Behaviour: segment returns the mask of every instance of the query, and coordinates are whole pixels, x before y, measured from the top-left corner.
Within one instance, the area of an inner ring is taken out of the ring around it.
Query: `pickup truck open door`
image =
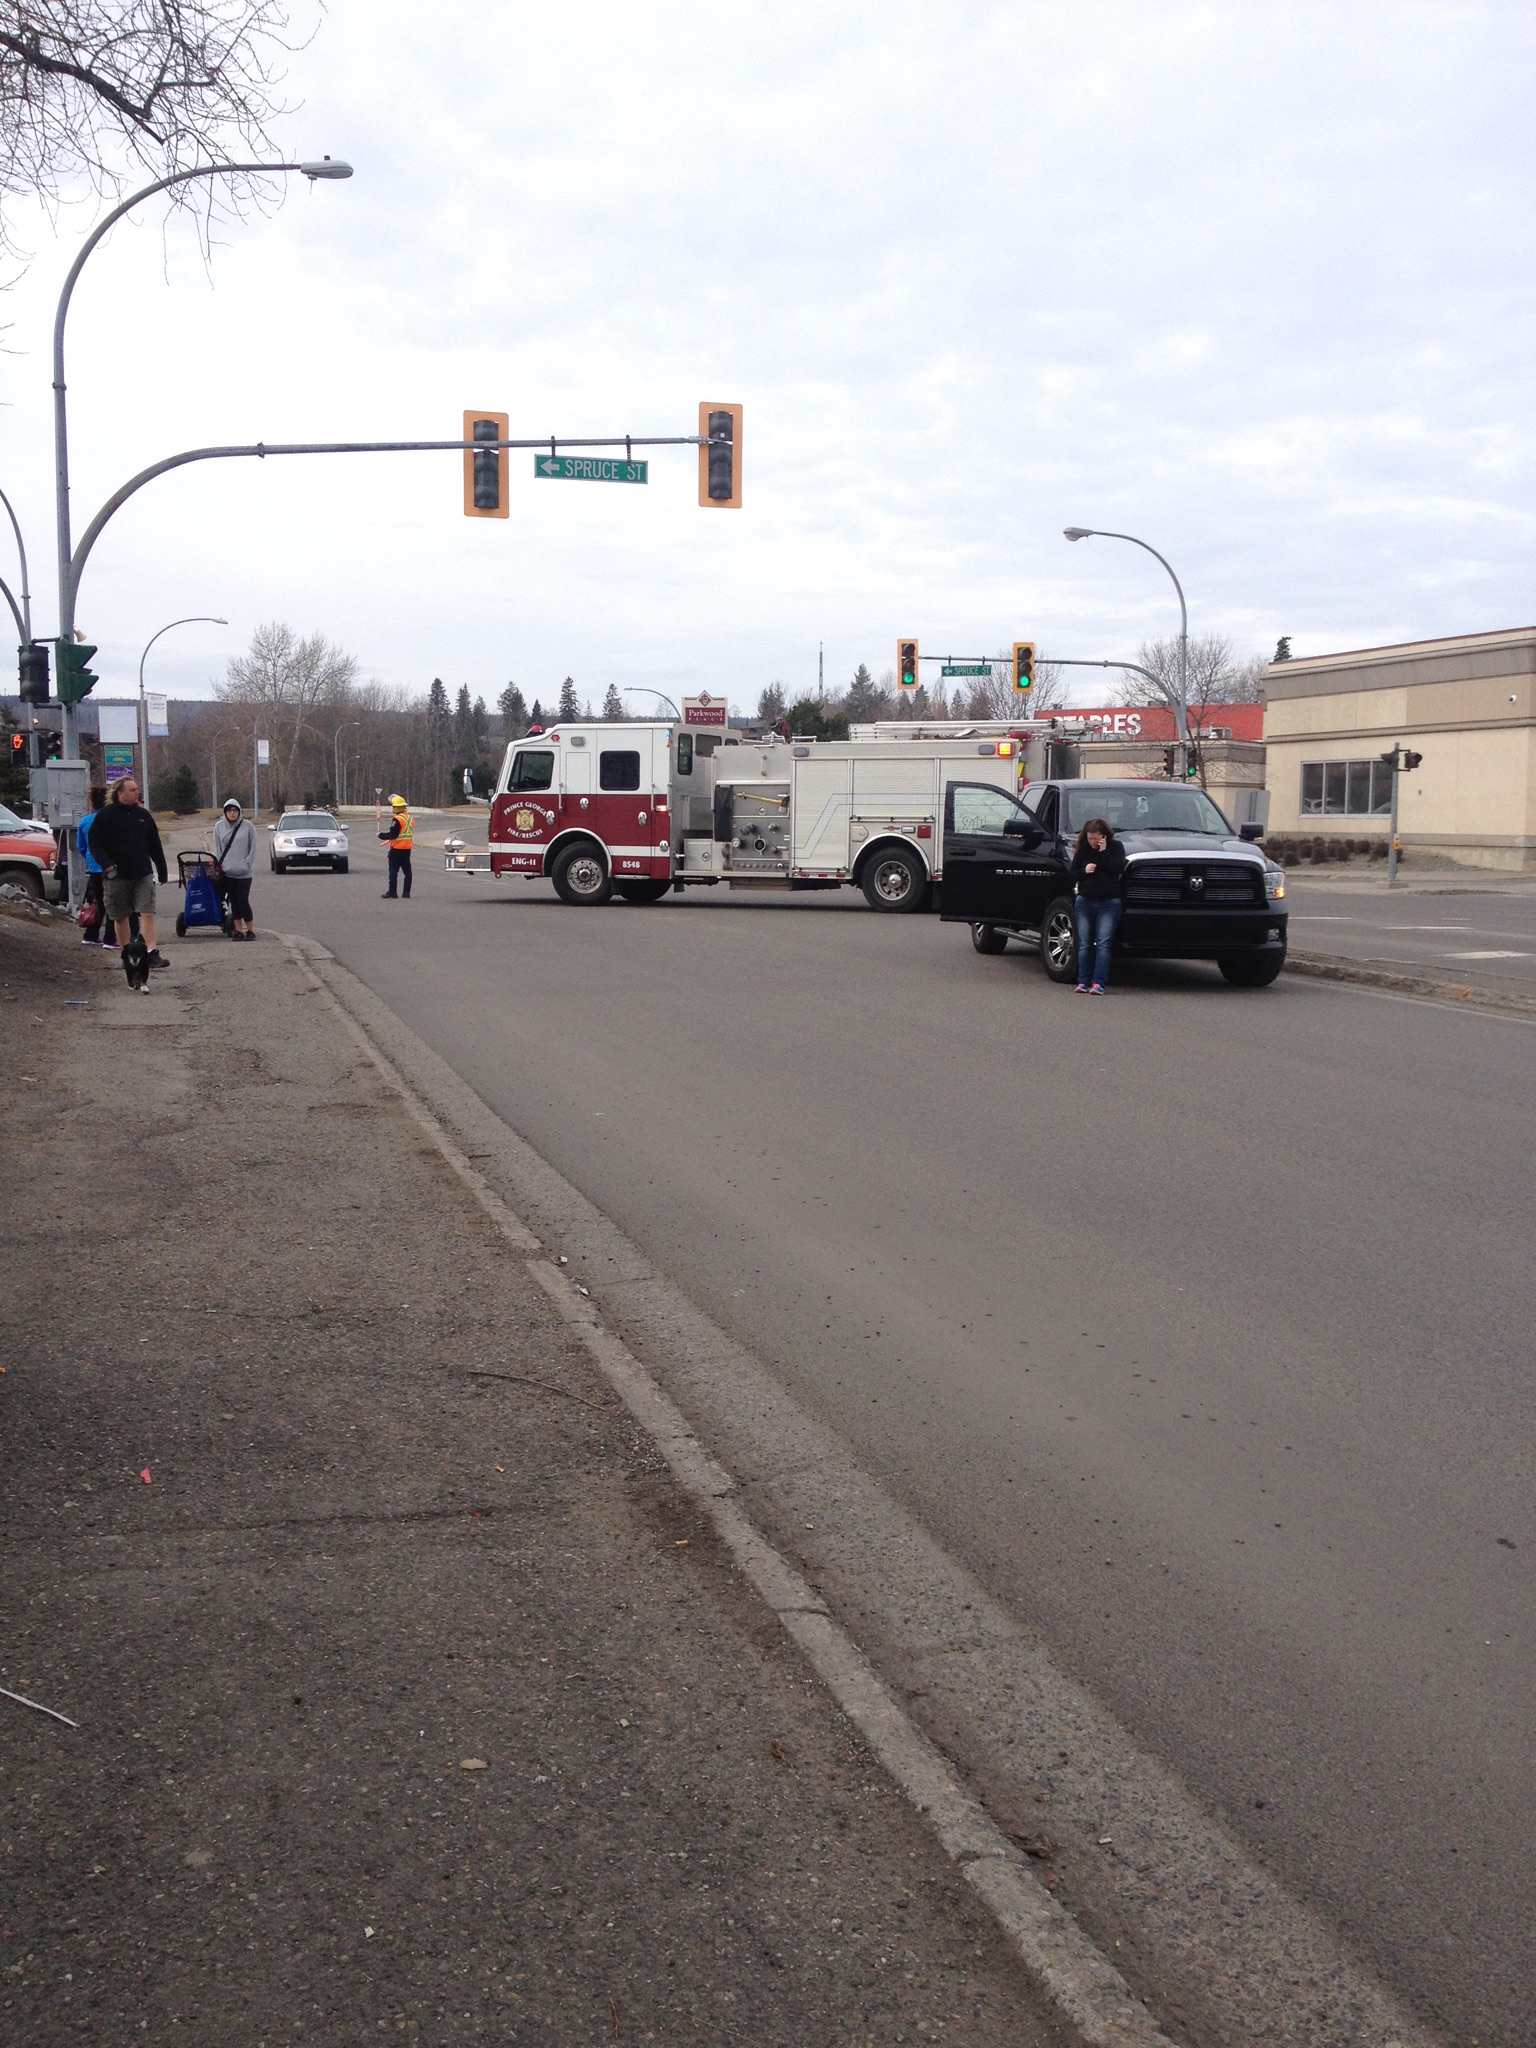
[[[1062,888],[1062,866],[1054,839],[1033,812],[1006,792],[989,785],[949,782],[945,794],[941,918],[946,921],[1036,924],[1048,900]]]

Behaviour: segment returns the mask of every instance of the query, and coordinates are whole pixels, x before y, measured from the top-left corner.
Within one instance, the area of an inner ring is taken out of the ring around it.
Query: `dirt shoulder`
[[[0,1383],[8,1491],[0,1684],[77,1720],[77,1729],[0,1698],[8,1767],[1,1792],[0,2033],[38,2048],[73,2039],[349,2044],[388,2034],[426,2042],[1028,2043],[1057,2041],[993,1924],[741,1581],[550,1304],[281,946],[190,939],[143,997],[62,925],[0,919],[0,1051],[12,1081],[9,1137],[27,1194],[13,1195]]]

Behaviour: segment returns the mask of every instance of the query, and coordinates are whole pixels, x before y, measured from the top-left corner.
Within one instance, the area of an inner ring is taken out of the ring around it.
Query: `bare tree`
[[[272,751],[275,795],[295,794],[301,746],[319,740],[323,730],[335,728],[320,714],[347,701],[355,679],[356,660],[318,633],[300,639],[287,624],[273,622],[256,628],[248,654],[230,659],[224,681],[215,687],[220,703],[238,709],[244,720],[267,728],[257,735],[269,739]]]
[[[994,657],[987,677],[971,679],[962,700],[957,689],[954,712],[971,720],[1044,717],[1062,708],[1066,701],[1066,686],[1062,669],[1055,663],[1036,661],[1032,688],[1023,698],[1013,689],[1011,654]]]
[[[292,0],[0,0],[0,196],[36,196],[52,207],[70,184],[83,179],[102,194],[119,192],[126,172],[139,168],[158,178],[199,164],[243,162],[282,154],[267,133],[271,123],[291,110],[278,97],[283,59],[310,38],[294,26]],[[246,179],[223,182],[225,205],[253,199],[262,188]],[[187,202],[209,215],[219,197],[201,180]],[[324,0],[312,0],[316,26]]]
[[[1210,704],[1263,702],[1266,663],[1262,657],[1238,657],[1226,636],[1208,635],[1188,642],[1188,708],[1192,721],[1198,721]],[[1127,672],[1115,688],[1115,701],[1130,706],[1152,706],[1176,709],[1179,695],[1179,643],[1174,637],[1141,644],[1137,658],[1142,667],[1152,672],[1152,678]]]

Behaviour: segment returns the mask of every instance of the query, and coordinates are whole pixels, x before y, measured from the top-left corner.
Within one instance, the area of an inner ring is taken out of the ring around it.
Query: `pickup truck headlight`
[[[1265,875],[1266,896],[1271,902],[1284,900],[1287,893],[1286,877],[1284,869],[1277,865],[1266,868]]]
[[[279,835],[274,838],[274,849],[280,851],[293,851],[294,842],[291,837]]]

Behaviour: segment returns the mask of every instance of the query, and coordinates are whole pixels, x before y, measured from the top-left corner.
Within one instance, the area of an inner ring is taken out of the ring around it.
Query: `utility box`
[[[29,789],[33,810],[55,828],[72,826],[85,816],[88,808],[88,765],[82,761],[53,761],[30,770]]]

